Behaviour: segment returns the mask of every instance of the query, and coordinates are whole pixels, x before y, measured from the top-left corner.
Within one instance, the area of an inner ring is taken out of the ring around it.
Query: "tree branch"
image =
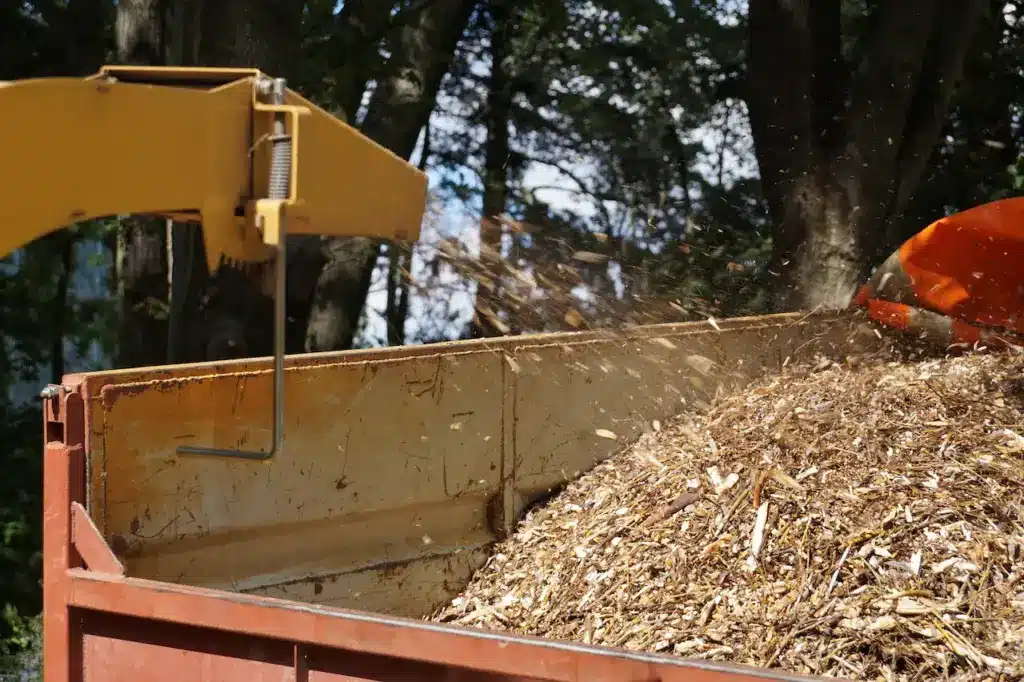
[[[390,15],[395,3],[385,0],[346,0],[337,16],[334,39],[337,46],[336,57],[338,66],[334,74],[334,98],[345,119],[353,125],[368,82],[373,78],[379,66],[380,58],[378,46],[390,27]]]
[[[594,199],[598,210],[602,215],[607,225],[611,227],[612,219],[604,204],[605,201],[620,201],[620,199],[611,195],[601,193],[590,187],[582,178],[572,171],[568,170],[559,163],[524,154],[524,158],[528,161],[548,166],[562,173],[577,185],[579,191],[557,187],[539,187],[533,189],[559,189],[566,191],[589,196]]]

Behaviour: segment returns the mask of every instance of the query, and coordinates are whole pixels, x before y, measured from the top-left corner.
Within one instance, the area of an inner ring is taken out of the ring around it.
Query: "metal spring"
[[[283,200],[289,197],[289,180],[291,167],[292,147],[292,138],[287,135],[279,134],[271,137],[272,149],[270,180],[268,194],[268,198]]]

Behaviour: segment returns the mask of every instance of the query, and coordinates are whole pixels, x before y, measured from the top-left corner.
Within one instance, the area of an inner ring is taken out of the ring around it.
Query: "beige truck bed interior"
[[[131,576],[421,618],[456,595],[524,507],[582,473],[628,443],[652,422],[702,405],[789,360],[823,354],[835,357],[878,348],[884,341],[864,319],[847,313],[773,316],[644,327],[621,333],[578,333],[303,356],[288,359],[285,386],[286,431],[284,452],[271,460],[259,461],[176,454],[179,444],[269,449],[271,438],[271,375],[269,359],[86,374],[87,395],[88,509],[98,527]],[[617,440],[596,434],[598,428],[613,432]]]

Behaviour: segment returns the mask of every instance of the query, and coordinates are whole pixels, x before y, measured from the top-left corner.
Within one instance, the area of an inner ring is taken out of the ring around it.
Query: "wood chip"
[[[701,494],[697,492],[685,492],[677,497],[672,503],[652,514],[645,523],[645,525],[653,525],[671,517],[702,498]]]
[[[660,419],[659,427],[568,485],[559,495],[530,511],[455,600],[432,615],[433,619],[489,629],[723,662],[779,668],[796,673],[887,681],[1024,679],[1024,462],[1018,434],[1024,434],[1024,401],[1011,398],[1004,388],[1024,375],[1024,355],[1011,351],[944,358],[888,353],[858,357],[857,363],[788,360],[783,368],[733,395],[716,398],[709,412]],[[597,436],[622,440],[612,432],[598,428]]]

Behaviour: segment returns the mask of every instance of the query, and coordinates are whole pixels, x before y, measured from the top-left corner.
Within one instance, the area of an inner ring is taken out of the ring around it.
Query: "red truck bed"
[[[82,506],[84,469],[80,395],[66,395],[59,409],[52,399],[47,411],[61,416],[47,424],[50,435],[64,430],[64,440],[49,440],[45,452],[44,674],[46,682],[232,681],[262,682],[442,680],[507,681],[698,681],[771,679],[797,680],[806,678],[753,669],[691,662],[679,659],[471,630],[406,619],[126,577]]]
[[[143,564],[112,550],[112,516],[97,512],[117,493],[106,489],[105,473],[112,470],[111,429],[127,430],[135,422],[112,423],[118,413],[89,414],[104,409],[97,395],[121,379],[90,376],[70,378],[45,399],[44,600],[44,679],[48,682],[230,681],[381,680],[557,680],[566,682],[779,679],[809,679],[773,671],[710,664],[668,655],[657,655],[502,634],[425,622],[398,616],[205,587],[168,581],[129,577],[125,567],[153,565],[167,549],[160,545]],[[808,347],[811,339],[838,328],[833,320],[782,316],[771,322],[723,323],[724,362],[731,352],[750,357],[752,353],[785,361],[787,348]],[[494,360],[499,367],[520,347],[536,358],[579,341],[577,357],[599,342],[591,337],[560,337],[502,342],[505,354]],[[690,325],[654,331],[658,340],[672,339],[673,354],[692,358],[688,339],[705,339],[705,332]],[[133,375],[125,392],[160,389],[160,376],[198,376],[196,369],[148,371]],[[436,357],[436,349],[404,349],[369,355],[345,355],[375,360],[390,356],[403,371],[414,366],[418,357]],[[494,355],[493,344],[456,344],[449,352],[458,356],[463,372],[477,372],[466,358],[476,351]],[[330,373],[323,356],[293,362],[294,372]],[[152,451],[120,451],[120,459],[156,457]],[[133,522],[132,533],[138,542],[145,541],[144,520]],[[622,360],[637,356],[635,345],[623,344]],[[498,403],[516,391],[491,391]],[[109,499],[86,494],[95,483]],[[193,390],[201,380],[190,379],[181,390]],[[583,382],[596,394],[603,390],[597,383]],[[158,414],[154,419],[175,420],[179,415]],[[590,452],[585,437],[578,452]],[[535,376],[547,382],[556,372]],[[617,393],[622,388],[608,383],[606,389]],[[522,441],[517,452],[529,458]],[[562,428],[551,422],[545,432]],[[565,401],[557,392],[548,398]]]

